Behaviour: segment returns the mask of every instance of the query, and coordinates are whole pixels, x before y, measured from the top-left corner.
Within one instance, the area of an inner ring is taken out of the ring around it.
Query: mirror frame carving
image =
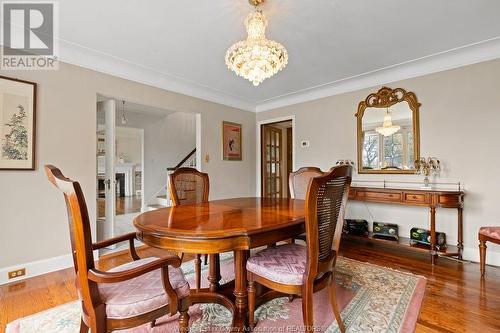
[[[414,159],[416,160],[420,158],[420,142],[419,119],[419,108],[421,105],[417,100],[415,93],[406,91],[405,89],[401,88],[392,89],[384,86],[375,93],[371,93],[365,100],[360,102],[358,106],[358,110],[355,115],[357,118],[357,141],[358,173],[361,174],[414,174],[416,170],[381,170],[363,169],[362,164],[362,153],[363,139],[362,118],[367,107],[382,108],[388,108],[397,103],[406,101],[412,111],[414,139]]]

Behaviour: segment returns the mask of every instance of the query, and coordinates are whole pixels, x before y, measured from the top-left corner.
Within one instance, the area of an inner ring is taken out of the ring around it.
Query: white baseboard
[[[464,247],[463,252],[463,257],[465,260],[469,260],[475,262],[479,262],[479,248],[477,247],[473,248],[469,247]],[[499,266],[500,268],[500,253],[492,251],[488,248],[487,250],[486,257],[486,264],[494,266]],[[487,245],[488,247],[488,242]]]
[[[25,279],[44,274],[67,268],[73,266],[73,263],[71,254],[66,254],[68,255],[63,255],[46,259],[17,265],[3,268],[0,268],[0,285],[8,283],[20,281]],[[16,270],[17,269],[26,268],[26,274],[18,278],[8,279],[8,272]]]
[[[25,280],[25,279],[45,274],[72,267],[73,267],[73,260],[71,254],[62,255],[50,258],[22,264],[7,267],[3,268],[0,268],[0,285]],[[26,270],[26,274],[18,278],[8,279],[8,272],[23,268],[27,269]],[[95,250],[93,254],[95,258],[99,258],[98,250]]]

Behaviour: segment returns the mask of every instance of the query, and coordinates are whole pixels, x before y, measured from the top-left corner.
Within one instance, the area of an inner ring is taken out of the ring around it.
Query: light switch
[[[205,163],[209,163],[210,158],[209,155],[210,154],[206,154],[204,158]]]
[[[301,147],[304,148],[308,148],[310,146],[310,142],[307,140],[302,140],[301,143]]]

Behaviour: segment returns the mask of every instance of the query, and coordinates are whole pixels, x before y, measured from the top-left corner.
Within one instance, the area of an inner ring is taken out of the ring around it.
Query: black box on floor
[[[399,229],[397,224],[386,223],[378,222],[373,222],[373,237],[376,238],[395,240],[395,241],[399,240]]]
[[[415,227],[410,230],[410,235],[411,243],[413,244],[417,243],[426,245],[430,245],[431,235],[430,230],[423,229]],[[446,247],[446,237],[445,233],[441,232],[436,232],[436,245],[438,248],[442,247]]]
[[[368,223],[366,220],[360,219],[345,219],[344,224],[343,232],[346,234],[356,235],[361,236],[368,236]]]

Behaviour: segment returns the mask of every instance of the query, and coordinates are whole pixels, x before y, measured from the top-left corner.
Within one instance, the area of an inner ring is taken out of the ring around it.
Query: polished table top
[[[173,237],[197,239],[216,239],[239,236],[250,236],[254,234],[278,230],[284,227],[304,223],[305,201],[293,199],[275,199],[248,197],[211,201],[207,203],[193,204],[174,207],[169,207],[143,213],[134,219],[134,225],[139,232],[154,234],[159,237]]]

